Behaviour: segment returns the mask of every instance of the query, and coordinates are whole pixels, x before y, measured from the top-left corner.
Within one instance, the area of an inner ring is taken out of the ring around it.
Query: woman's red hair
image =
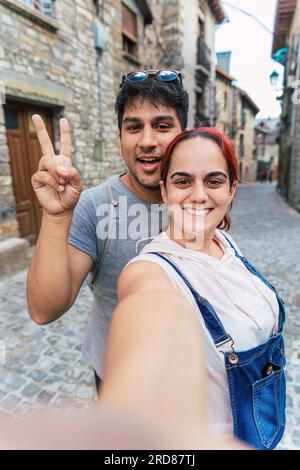
[[[230,188],[232,187],[233,183],[239,181],[239,169],[236,151],[235,150],[234,144],[228,136],[213,127],[200,127],[184,131],[175,137],[173,141],[168,146],[163,157],[160,170],[161,175],[161,179],[164,183],[165,186],[173,152],[178,143],[186,140],[199,137],[201,138],[210,140],[216,143],[220,148],[227,162],[229,176]],[[229,214],[227,213],[217,228],[229,231],[231,224],[231,220]]]

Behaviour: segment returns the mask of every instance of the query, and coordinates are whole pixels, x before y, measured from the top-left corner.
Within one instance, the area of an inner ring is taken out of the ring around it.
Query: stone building
[[[114,110],[114,103],[122,73],[129,69],[145,67],[145,30],[153,19],[148,3],[144,0],[113,0],[109,1],[87,0],[0,0],[0,274],[7,274],[24,266],[26,262],[26,241],[35,242],[40,226],[41,210],[32,190],[30,180],[37,167],[41,153],[31,120],[32,113],[40,113],[46,122],[49,133],[55,143],[55,150],[59,151],[59,119],[63,116],[68,119],[72,128],[74,153],[74,162],[80,172],[86,186],[96,185],[111,174],[119,172],[123,169],[118,140],[118,132]]]
[[[35,242],[40,222],[40,209],[30,185],[30,178],[36,169],[41,154],[30,116],[38,111],[45,119],[57,151],[59,147],[58,120],[63,116],[68,119],[72,127],[74,148],[74,160],[87,186],[95,185],[112,173],[118,172],[123,167],[118,144],[118,133],[114,111],[114,102],[122,72],[143,65],[145,43],[144,30],[153,19],[147,1],[115,0],[101,2],[96,0],[0,0],[0,79],[2,86],[0,116],[0,236],[19,234],[31,242]]]
[[[189,121],[190,126],[194,125],[195,120],[206,123],[213,124],[214,114],[215,46],[215,25],[222,23],[225,18],[225,13],[219,0],[150,0],[151,9],[155,18],[153,23],[147,30],[149,43],[147,59],[147,63],[155,65],[160,68],[169,67],[174,67],[182,71],[184,83],[190,98]],[[153,47],[158,42],[159,48]]]
[[[226,17],[218,0],[163,0],[10,0],[0,0],[0,239],[20,237],[34,244],[38,233],[42,212],[31,188],[30,177],[36,170],[41,153],[31,120],[32,113],[39,113],[44,117],[49,133],[55,144],[55,151],[59,150],[59,119],[63,116],[69,120],[72,130],[74,153],[74,163],[79,170],[86,186],[94,186],[113,173],[121,172],[124,168],[120,154],[117,124],[114,109],[115,98],[122,74],[129,70],[148,68],[178,68],[182,70],[183,80],[191,98],[190,124],[195,116],[209,120],[213,114],[214,48],[214,26]]]
[[[215,124],[217,128],[223,132],[227,133],[230,137],[234,137],[233,134],[233,115],[234,93],[233,83],[235,80],[228,72],[221,68],[222,67],[216,66],[215,93]]]
[[[300,68],[300,4],[299,0],[277,0],[277,5],[274,29],[274,37],[272,49],[273,58],[284,65],[285,69],[284,76],[282,103],[280,138],[279,169],[278,188],[280,192],[290,205],[300,211],[300,96],[299,92]]]
[[[257,165],[256,155],[254,151],[254,138],[255,116],[259,110],[257,106],[246,92],[235,85],[235,79],[230,75],[229,71],[222,69],[219,65],[216,69],[215,94],[215,125],[222,131],[228,134],[235,143],[238,153],[239,158],[240,176],[245,181],[256,181]]]
[[[239,157],[240,177],[245,181],[255,181],[257,173],[257,162],[255,153],[254,142],[255,115],[259,112],[259,108],[245,91],[238,87],[234,87],[233,122],[233,133],[232,133],[238,152]]]
[[[261,180],[265,171],[272,172],[272,182],[278,179],[279,144],[280,126],[280,118],[268,118],[266,119],[255,119],[255,130],[254,143],[257,162],[257,179]]]

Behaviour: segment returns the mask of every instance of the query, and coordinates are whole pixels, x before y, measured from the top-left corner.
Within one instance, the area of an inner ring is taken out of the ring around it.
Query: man
[[[60,156],[56,156],[42,120],[38,115],[33,118],[43,155],[40,161],[38,171],[32,176],[32,184],[43,210],[43,216],[39,237],[29,270],[27,286],[29,311],[35,323],[46,324],[56,320],[72,306],[87,275],[91,272],[93,281],[94,300],[83,351],[95,370],[97,388],[100,383],[107,335],[112,313],[117,303],[117,280],[121,271],[128,261],[140,251],[143,242],[158,234],[160,227],[156,222],[160,215],[152,209],[161,203],[159,184],[161,158],[168,145],[187,125],[188,97],[182,86],[180,73],[173,71],[143,71],[129,74],[123,79],[116,103],[122,153],[128,172],[120,176],[114,176],[101,185],[83,192],[80,176],[71,163],[72,150],[69,125],[65,119],[61,120],[61,143]],[[136,224],[138,210],[144,214]],[[104,224],[109,228],[104,230]]]

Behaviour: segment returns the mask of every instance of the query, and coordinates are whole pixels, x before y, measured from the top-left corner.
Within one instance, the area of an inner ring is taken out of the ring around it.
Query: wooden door
[[[36,113],[40,114],[43,118],[50,136],[53,142],[52,109],[43,108],[15,102],[8,102],[4,108],[7,137],[9,150],[13,184],[16,202],[16,214],[19,225],[19,229],[21,237],[26,238],[32,245],[36,241],[40,226],[41,220],[41,208],[36,197],[31,185],[31,177],[38,167],[38,162],[42,155],[33,124],[31,120],[32,115]]]

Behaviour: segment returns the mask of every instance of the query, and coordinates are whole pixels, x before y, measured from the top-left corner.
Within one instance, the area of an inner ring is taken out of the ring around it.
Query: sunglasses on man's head
[[[139,83],[146,80],[151,77],[154,77],[159,80],[166,82],[171,82],[176,80],[180,80],[179,81],[182,86],[182,81],[181,72],[174,70],[162,69],[160,70],[147,70],[134,71],[130,72],[126,75],[122,75],[122,81],[119,87],[122,87],[125,81],[134,84]]]

